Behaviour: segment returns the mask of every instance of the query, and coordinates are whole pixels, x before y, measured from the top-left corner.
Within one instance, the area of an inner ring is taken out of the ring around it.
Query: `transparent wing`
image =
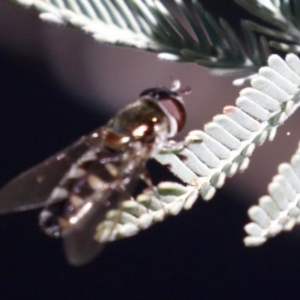
[[[75,184],[71,192],[80,196],[84,201],[79,210],[74,215],[70,207],[71,203],[67,203],[65,211],[65,215],[69,225],[63,232],[65,255],[70,264],[77,266],[84,265],[93,259],[100,251],[103,247],[105,243],[95,241],[96,230],[99,224],[106,219],[106,214],[110,211],[115,210],[117,214],[114,214],[113,221],[109,228],[105,228],[105,236],[112,234],[122,216],[122,202],[130,197],[130,194],[138,180],[140,174],[144,172],[144,163],[149,157],[152,148],[144,148],[144,155],[136,156],[137,147],[131,147],[124,151],[117,161],[116,159],[119,155],[104,146],[98,154],[98,158],[92,162],[86,170],[89,176],[94,175],[98,178],[98,184],[93,186],[93,193],[85,198],[83,193],[79,193]],[[109,173],[106,166],[110,165],[114,165],[118,172]],[[106,163],[100,163],[100,161],[106,161]],[[99,183],[105,183],[104,185]]]
[[[119,192],[112,190],[108,190],[101,195],[101,199],[93,203],[93,206],[89,210],[82,220],[68,230],[64,236],[64,249],[66,258],[71,265],[78,266],[84,265],[96,257],[106,244],[97,242],[94,237],[95,237],[97,227],[105,218],[106,213],[110,210],[113,209],[121,210],[121,203],[125,198],[127,194],[123,192]],[[117,224],[121,215],[121,211],[115,218],[114,223]],[[108,199],[112,204],[108,207],[104,205]]]
[[[11,181],[0,190],[0,214],[3,214],[16,211],[21,211],[33,209],[44,206],[46,200],[53,189],[59,182],[64,174],[68,171],[73,162],[79,159],[80,156],[89,149],[90,145],[89,141],[90,136],[82,138],[67,148],[52,156],[43,162],[19,175]]]

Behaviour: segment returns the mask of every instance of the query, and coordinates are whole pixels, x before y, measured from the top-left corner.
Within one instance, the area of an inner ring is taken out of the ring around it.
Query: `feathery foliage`
[[[251,13],[271,26],[267,26],[250,21],[245,21],[247,27],[251,30],[256,31],[270,38],[269,45],[274,48],[284,52],[300,53],[299,43],[300,45],[300,3],[296,0],[288,0],[284,1],[276,0],[234,0],[240,5],[246,9]]]
[[[150,193],[140,195],[135,201],[125,201],[121,221],[113,230],[113,234],[109,234],[113,225],[112,217],[119,212],[112,212],[108,219],[98,227],[99,233],[99,241],[105,241],[135,234],[140,230],[147,228],[152,224],[163,219],[168,215],[178,214],[182,209],[190,209],[200,193],[203,199],[208,200],[212,198],[216,189],[223,186],[226,178],[233,176],[236,172],[245,170],[248,166],[252,154],[255,148],[263,143],[267,139],[272,141],[276,133],[276,128],[284,122],[294,111],[299,106],[300,80],[300,60],[295,54],[288,54],[285,61],[277,55],[272,55],[268,60],[268,67],[262,67],[259,71],[259,75],[251,81],[251,87],[244,88],[236,101],[236,106],[228,106],[224,108],[223,115],[216,115],[212,121],[204,126],[204,131],[196,130],[189,133],[185,141],[186,147],[177,153],[162,152],[155,156],[156,160],[164,165],[168,165],[171,171],[188,186],[170,182],[164,182],[158,185],[158,194]],[[255,225],[255,232],[259,232],[257,228],[261,224],[256,216],[251,216],[259,225]],[[282,210],[281,205],[278,210]]]
[[[79,28],[90,34],[97,40],[105,43],[133,47],[159,53],[158,57],[162,59],[181,62],[193,62],[210,68],[223,69],[248,69],[253,70],[265,63],[269,53],[268,44],[264,37],[258,38],[244,21],[241,22],[241,28],[245,42],[241,40],[227,21],[221,18],[217,20],[203,8],[200,1],[194,0],[188,6],[183,0],[175,0],[171,2],[172,10],[167,8],[161,1],[155,0],[62,0],[12,0],[16,3],[34,8],[40,12],[40,18],[44,20],[68,25]],[[175,17],[173,11],[177,12]]]
[[[259,200],[259,205],[253,206],[249,209],[248,213],[252,222],[245,226],[245,230],[248,235],[244,240],[245,245],[250,246],[258,246],[264,243],[267,239],[276,235],[283,231],[290,231],[295,225],[300,223],[300,164],[300,143],[296,152],[292,157],[290,163],[283,163],[278,166],[278,174],[274,177],[272,181],[268,186],[269,195],[261,197]]]

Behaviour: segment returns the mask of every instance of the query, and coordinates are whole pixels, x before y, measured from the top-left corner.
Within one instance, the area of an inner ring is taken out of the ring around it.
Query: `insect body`
[[[167,140],[181,130],[185,122],[185,111],[183,102],[179,92],[175,90],[163,88],[154,88],[143,91],[138,100],[123,109],[105,125],[84,137],[69,147],[19,176],[6,185],[0,192],[0,214],[43,207],[39,217],[39,223],[44,232],[51,236],[63,238],[66,256],[71,264],[80,265],[87,263],[97,254],[103,245],[94,240],[95,230],[98,224],[104,219],[107,212],[112,209],[118,209],[123,200],[129,197],[132,190],[139,177],[144,174],[146,161],[158,152]]]

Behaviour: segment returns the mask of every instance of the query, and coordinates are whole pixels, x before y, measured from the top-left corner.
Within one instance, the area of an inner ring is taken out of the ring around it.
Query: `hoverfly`
[[[22,211],[38,208],[43,208],[39,216],[39,223],[43,231],[50,236],[63,238],[65,253],[68,261],[74,265],[82,265],[92,260],[104,245],[93,240],[97,226],[105,217],[108,211],[119,208],[122,203],[130,194],[141,175],[145,175],[145,162],[158,152],[168,140],[181,130],[185,123],[186,115],[183,101],[179,89],[178,81],[177,86],[170,89],[160,87],[147,89],[140,94],[138,100],[128,105],[106,124],[80,139],[70,146],[36,166],[23,173],[4,186],[0,192],[0,214]]]

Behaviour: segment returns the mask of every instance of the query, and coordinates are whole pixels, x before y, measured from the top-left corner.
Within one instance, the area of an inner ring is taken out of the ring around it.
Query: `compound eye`
[[[176,120],[177,124],[177,132],[181,131],[183,128],[186,122],[186,111],[184,106],[182,102],[175,98],[162,98],[161,100],[160,98],[160,103],[164,106],[168,113],[169,113],[170,117],[172,117]]]
[[[143,91],[140,95],[140,97],[143,97],[158,104],[158,105],[165,113],[169,119],[170,123],[170,136],[174,136],[177,132],[181,131],[185,124],[186,120],[186,113],[183,101],[180,95],[181,92],[176,91],[171,89],[161,88],[151,88]]]

